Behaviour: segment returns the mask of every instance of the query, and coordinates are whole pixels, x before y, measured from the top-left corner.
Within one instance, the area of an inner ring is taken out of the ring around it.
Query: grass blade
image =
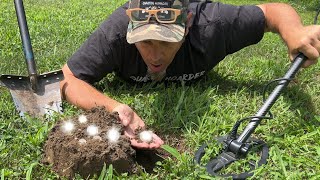
[[[1,180],[4,180],[4,169],[2,169],[1,172]]]
[[[174,148],[173,148],[168,145],[162,145],[161,148],[168,152],[172,155],[179,160],[181,160],[181,156],[179,152]]]
[[[26,180],[32,180],[32,173],[33,167],[37,165],[38,163],[39,162],[35,162],[30,165],[26,174]]]
[[[104,165],[99,177],[98,180],[103,180],[105,176],[106,172],[106,165],[104,162]]]
[[[108,170],[108,178],[106,178],[111,180],[113,177],[113,166],[114,165],[110,164]]]

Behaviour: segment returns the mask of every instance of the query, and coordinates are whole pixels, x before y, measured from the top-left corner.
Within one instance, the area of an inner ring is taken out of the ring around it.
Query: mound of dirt
[[[48,165],[52,165],[52,169],[61,176],[69,178],[73,178],[75,173],[80,174],[84,179],[95,174],[99,175],[105,163],[108,167],[111,163],[115,171],[119,173],[128,172],[129,174],[137,172],[139,168],[143,168],[147,171],[152,171],[157,161],[163,160],[159,155],[159,150],[136,150],[131,147],[129,139],[124,134],[124,128],[120,121],[117,113],[108,113],[103,107],[98,107],[84,113],[87,121],[84,123],[79,121],[79,117],[74,117],[63,121],[59,121],[50,132],[47,140],[44,146],[44,152],[42,160],[42,163]],[[106,136],[110,128],[119,130],[120,134],[118,142],[110,142]],[[98,130],[96,135],[88,133],[88,126],[94,127]]]

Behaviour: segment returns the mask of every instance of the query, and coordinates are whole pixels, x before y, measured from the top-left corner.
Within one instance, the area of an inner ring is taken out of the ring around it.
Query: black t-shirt
[[[203,3],[190,3],[189,9],[193,12],[192,26],[190,27],[189,32],[171,64],[169,65],[164,81],[188,81],[198,79],[220,62],[227,55],[235,52],[245,47],[259,42],[263,37],[265,25],[265,18],[261,9],[256,6],[236,6],[213,2],[207,2]],[[100,80],[109,73],[114,72],[119,76],[124,79],[131,82],[147,82],[152,80],[147,75],[147,67],[134,44],[128,44],[126,40],[127,27],[129,20],[125,12],[128,7],[128,2],[111,14],[107,20],[102,23],[99,27],[67,62],[68,66],[75,76],[89,83],[93,83]]]

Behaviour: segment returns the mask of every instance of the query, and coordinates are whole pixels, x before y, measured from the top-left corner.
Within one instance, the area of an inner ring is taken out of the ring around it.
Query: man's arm
[[[264,13],[266,20],[266,25],[265,30],[266,32],[270,31],[275,33],[279,33],[282,38],[287,45],[291,61],[300,52],[307,56],[308,58],[307,62],[304,64],[304,68],[316,63],[319,56],[320,48],[320,40],[319,42],[320,34],[320,26],[314,25],[307,26],[303,26],[301,19],[297,13],[290,5],[281,3],[270,3],[258,5]]]
[[[76,106],[86,110],[93,108],[93,107],[102,106],[106,107],[107,111],[111,112],[117,106],[121,104],[115,100],[114,100],[100,92],[89,84],[75,77],[74,75],[69,68],[67,64],[63,67],[63,69],[62,70],[64,74],[64,79],[61,83],[61,90],[63,98],[66,100],[70,103]]]
[[[149,144],[147,143],[140,143],[135,137],[135,130],[140,127],[143,128],[145,125],[141,118],[128,106],[117,101],[107,96],[100,92],[89,84],[75,77],[69,68],[67,64],[62,69],[64,76],[64,80],[60,84],[60,89],[62,93],[63,99],[74,105],[83,109],[90,109],[94,107],[100,106],[104,106],[110,112],[115,111],[119,113],[119,117],[122,123],[125,127],[125,135],[131,139],[131,144],[139,148],[157,148],[161,146],[164,142],[155,134],[153,134],[153,142]]]

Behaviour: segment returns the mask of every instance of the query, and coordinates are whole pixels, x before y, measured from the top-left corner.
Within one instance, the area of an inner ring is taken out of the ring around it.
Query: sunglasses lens
[[[158,11],[156,14],[159,20],[165,22],[173,21],[175,19],[176,15],[175,16],[175,11],[171,10],[160,10],[162,11]]]
[[[143,10],[134,10],[132,11],[131,12],[131,17],[133,21],[146,21],[148,19],[149,13],[147,11]]]

